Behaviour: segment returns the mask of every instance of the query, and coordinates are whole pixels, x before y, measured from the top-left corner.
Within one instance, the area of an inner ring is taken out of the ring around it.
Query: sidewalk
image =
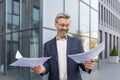
[[[94,70],[90,73],[92,74],[83,73],[82,78],[83,76],[83,80],[120,80],[120,62],[116,64],[114,63],[110,63],[108,59],[103,59],[105,60],[100,60],[99,65],[99,70]]]
[[[12,78],[0,75],[0,80],[14,80],[16,79],[12,79]]]
[[[87,72],[82,72],[83,74],[82,73],[83,80],[120,80],[120,62],[116,64],[112,63],[111,62],[110,64],[108,59],[102,59],[104,60],[100,60],[99,63],[99,70],[96,70],[96,69],[91,72],[91,74],[85,73]],[[12,79],[8,77],[2,76],[0,74],[0,80],[14,80],[16,79]]]

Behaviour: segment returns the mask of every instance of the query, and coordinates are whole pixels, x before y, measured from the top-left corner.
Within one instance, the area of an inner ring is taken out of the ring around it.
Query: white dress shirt
[[[67,40],[65,39],[61,40],[57,40],[57,44],[58,58],[59,72],[59,80],[67,80],[67,60],[66,56],[67,50]]]

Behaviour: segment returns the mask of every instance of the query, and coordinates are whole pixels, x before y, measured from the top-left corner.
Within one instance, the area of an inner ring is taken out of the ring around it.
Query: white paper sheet
[[[22,56],[19,51],[17,51],[15,57],[17,59],[19,59],[8,66],[15,66],[28,67],[32,67],[40,65],[43,65],[47,60],[51,58],[52,57],[48,57],[34,58],[28,58],[22,57]]]
[[[18,59],[22,58],[22,56],[19,51],[18,49],[15,56],[16,59]]]
[[[11,66],[15,66],[28,67],[32,67],[40,65],[43,65],[45,61],[46,61],[51,57],[46,57],[42,58],[21,58],[9,65]]]
[[[73,59],[75,62],[79,63],[83,63],[84,61],[88,61],[92,59],[96,59],[94,58],[97,57],[100,53],[102,51],[105,49],[105,45],[104,41],[96,47],[87,52],[75,54],[76,55],[69,55],[69,57]]]

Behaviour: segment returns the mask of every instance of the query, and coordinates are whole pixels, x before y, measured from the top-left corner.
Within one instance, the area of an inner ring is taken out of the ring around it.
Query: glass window
[[[56,15],[61,12],[63,12],[63,0],[43,0],[43,9],[44,7],[43,11],[44,15],[43,13],[44,20],[43,18],[43,25],[44,27],[53,28],[55,29],[54,24]]]
[[[11,40],[11,34],[7,34],[6,36],[6,40]]]
[[[101,16],[100,18],[101,14],[100,12],[101,12],[100,8],[101,10],[100,6],[100,2],[99,4],[99,9],[98,13],[99,17],[98,16],[99,21],[99,25],[101,21],[100,22],[101,18],[100,20]]]
[[[99,35],[100,35],[99,39],[100,37],[100,42],[102,42],[102,39],[103,35],[101,30],[99,30]]]
[[[7,59],[6,57],[7,61],[7,72],[6,70],[7,75],[17,78],[19,78],[19,74],[20,76],[19,71],[19,67],[13,67],[8,65],[12,63],[15,61],[16,61],[15,56],[16,52],[18,49],[18,41],[8,40],[7,41],[7,50],[6,48],[7,52]],[[17,74],[16,75],[16,73],[17,73]]]
[[[115,35],[113,35],[113,45],[115,45],[116,40],[115,39]]]
[[[12,35],[13,37],[14,42],[15,41],[19,41],[19,33],[13,33]]]
[[[48,41],[55,37],[56,35],[56,31],[49,30],[45,29],[43,29],[43,44]]]
[[[84,50],[85,52],[90,50],[90,38],[88,37],[83,36],[81,37],[80,38],[83,45]]]
[[[3,48],[2,43],[2,38],[0,34],[0,74],[3,74],[4,70],[4,56],[3,51],[2,48],[3,50],[2,46]],[[4,44],[4,43],[3,42],[3,44]]]
[[[91,37],[96,38],[97,40],[98,36],[98,12],[97,12],[92,9],[91,10]]]
[[[107,53],[109,53],[107,51],[108,47],[107,49],[108,45],[107,47],[108,44],[107,43],[108,39],[106,31],[105,34],[105,55],[104,55],[107,60],[108,55],[107,57]]]
[[[108,8],[106,11],[106,22],[108,25]]]
[[[13,24],[15,25],[19,25],[19,16],[15,15],[13,15]]]
[[[101,20],[103,24],[103,5],[101,5]]]
[[[33,9],[33,27],[39,27],[39,8],[34,6]]]
[[[20,32],[20,49],[22,56],[27,57],[33,57],[31,58],[39,57],[40,52],[39,54],[38,50],[39,48],[38,47],[39,43],[38,45],[38,30],[30,30],[28,31]],[[39,78],[34,74],[33,70],[32,72],[29,68],[21,68],[20,70],[21,74],[20,72],[21,76],[21,78],[20,76],[21,80],[39,80],[35,78]]]
[[[38,57],[39,57],[38,52],[39,51],[38,48],[38,30],[34,30],[31,32],[30,45],[30,57],[35,57],[33,58]]]
[[[6,0],[7,6],[7,13],[12,13],[12,0]]]
[[[101,30],[99,30],[99,34],[100,36],[99,37],[101,43],[102,41],[102,39],[103,35]],[[100,59],[102,59],[103,53],[102,55],[102,51],[99,56]]]
[[[7,14],[7,23],[10,24],[11,24],[12,20],[11,22],[11,16],[12,18],[11,14]]]
[[[91,38],[90,43],[90,49],[92,49],[96,47],[98,43],[98,39]]]
[[[21,23],[21,28],[19,28],[23,30],[24,29],[30,28],[32,26],[30,25],[31,23],[30,24],[31,20],[30,22],[31,18],[29,12],[31,12],[31,11],[28,7],[28,0],[23,0],[22,0],[21,9],[21,14],[20,18],[21,20],[20,25]],[[32,0],[29,0],[30,1]],[[30,4],[29,3],[29,5],[30,5]]]
[[[19,1],[18,3],[19,0],[12,2],[14,3],[14,9],[13,7],[14,14],[19,14],[19,9],[20,11],[19,7],[20,9],[19,5]]]
[[[88,4],[90,3],[90,0],[81,0]]]
[[[40,11],[39,13],[40,9],[39,7],[40,5],[40,0],[22,0],[21,4],[22,2],[21,9],[21,17],[20,15],[21,19],[21,28],[19,29],[23,29],[21,30],[31,28],[40,27],[39,23],[40,15]],[[29,8],[28,6],[29,4]]]
[[[35,21],[39,21],[39,8],[35,7],[33,7],[33,20]]]
[[[70,31],[68,32],[77,33],[78,31],[78,0],[65,0],[65,12],[69,14],[71,19]],[[73,13],[74,11],[74,15]],[[73,4],[73,2],[74,2],[74,3]],[[71,5],[72,5],[72,6],[71,7]]]
[[[14,31],[15,31],[19,30],[19,26],[15,25],[12,26],[13,30]]]
[[[106,8],[104,6],[104,23],[106,23],[106,15],[105,17],[106,13]]]
[[[91,0],[91,7],[92,7],[97,10],[98,10],[98,0]]]
[[[109,16],[108,23],[110,26],[110,18],[111,20],[110,15],[110,10],[109,12]]]
[[[81,2],[80,5],[80,32],[82,35],[89,36],[89,13],[90,15],[89,11],[89,7],[84,4]]]
[[[7,32],[11,32],[12,30],[12,18],[11,14],[7,14],[7,23],[5,24],[7,24],[6,28],[7,26],[6,31]]]
[[[112,47],[112,37],[110,33],[109,35],[109,41],[110,39],[109,44],[109,49],[111,53]]]

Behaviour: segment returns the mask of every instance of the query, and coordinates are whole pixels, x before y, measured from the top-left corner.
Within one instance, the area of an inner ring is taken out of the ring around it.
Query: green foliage
[[[110,54],[110,56],[118,56],[118,53],[116,49],[115,44]]]

